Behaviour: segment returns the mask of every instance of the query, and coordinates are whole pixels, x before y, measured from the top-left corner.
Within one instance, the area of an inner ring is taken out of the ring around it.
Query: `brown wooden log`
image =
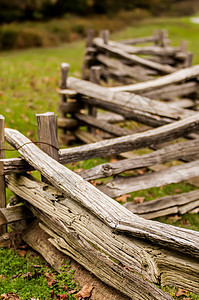
[[[142,91],[142,93],[165,86],[172,84],[178,83],[186,80],[186,81],[199,76],[199,65],[195,65],[195,66],[179,70],[171,74],[163,76],[159,78],[146,82],[134,84],[133,85],[114,87],[113,87],[109,89],[115,92],[122,92],[126,91],[137,92]]]
[[[39,171],[40,171],[42,175],[48,179],[51,184],[70,197],[71,199],[84,207],[92,213],[111,229],[117,232],[125,232],[131,235],[146,239],[167,247],[178,249],[182,252],[186,252],[195,257],[199,257],[199,234],[196,232],[180,228],[176,229],[175,227],[152,222],[136,216],[110,198],[90,184],[82,179],[81,177],[60,164],[38,148],[28,139],[17,131],[6,128],[5,132],[6,138],[10,144],[12,144],[29,163]],[[194,166],[190,164],[185,164],[191,168],[186,170],[189,173],[198,173],[197,165],[194,161]],[[187,240],[191,240],[191,242],[187,250]]]
[[[181,159],[186,159],[186,155],[194,157],[199,151],[199,140],[195,140],[186,142],[173,144],[151,153],[140,156],[135,156],[134,158],[117,161],[117,162],[101,164],[90,169],[82,171],[78,174],[86,180],[92,180],[100,178],[112,176],[129,170],[138,168],[147,167],[157,164],[161,164],[169,161]]]
[[[1,114],[0,116],[0,159],[6,158],[5,157],[5,150],[4,152],[5,144],[4,129],[5,125],[5,121],[3,116]],[[5,183],[5,179],[4,175],[0,175],[0,208],[5,208],[6,206],[6,192]],[[2,235],[7,232],[7,227],[5,226],[0,226],[0,235]],[[0,166],[2,169],[3,167],[4,166]]]

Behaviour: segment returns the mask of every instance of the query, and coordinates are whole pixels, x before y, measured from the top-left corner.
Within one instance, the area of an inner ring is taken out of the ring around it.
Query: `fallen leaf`
[[[6,277],[4,275],[0,275],[0,280],[4,280]]]
[[[141,175],[145,174],[147,171],[147,169],[145,168],[141,169],[137,169],[137,173]]]
[[[178,187],[176,190],[175,188],[175,193],[181,193],[181,191]]]
[[[41,268],[41,265],[33,265],[34,268]]]
[[[19,254],[21,257],[25,257],[27,253],[28,252],[24,250],[20,250],[19,253]]]
[[[78,168],[80,169],[75,169],[74,172],[76,173],[78,173],[85,170],[82,168]]]
[[[132,195],[123,194],[125,195],[121,195],[121,196],[116,198],[117,201],[120,202],[124,203],[127,202],[127,199],[132,197],[130,196]]]
[[[54,278],[54,273],[46,273],[46,275],[48,286],[49,288],[56,284],[57,282]]]
[[[28,272],[22,275],[23,278],[31,279],[33,276],[34,275],[30,272]]]
[[[109,160],[111,161],[109,162],[113,163],[118,161],[118,159],[114,158],[113,158]]]
[[[1,294],[1,299],[4,300],[20,300],[17,295],[12,292],[10,292],[6,294]]]
[[[93,186],[97,187],[95,186],[102,184],[102,181],[97,180],[99,181],[91,180],[90,182]]]
[[[175,297],[179,297],[185,295],[186,296],[187,295],[187,291],[181,288],[179,288],[175,295],[177,296]]]
[[[141,196],[143,197],[134,197],[134,203],[138,204],[139,203],[143,203],[145,199],[145,196]]]
[[[86,283],[81,290],[75,295],[75,297],[79,297],[84,298],[82,299],[89,298],[91,295],[91,293],[93,289],[93,286],[88,286]]]

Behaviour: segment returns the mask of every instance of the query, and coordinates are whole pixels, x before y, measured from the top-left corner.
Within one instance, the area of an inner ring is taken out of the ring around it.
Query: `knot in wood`
[[[112,174],[112,167],[108,164],[104,164],[102,167],[102,171],[105,176],[111,176]]]

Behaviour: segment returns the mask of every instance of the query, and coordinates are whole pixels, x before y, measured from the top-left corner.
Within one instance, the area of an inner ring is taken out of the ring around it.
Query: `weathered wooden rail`
[[[199,292],[198,278],[199,274],[199,236],[198,232],[144,219],[134,214],[86,181],[82,177],[60,164],[77,160],[109,155],[132,149],[136,149],[148,146],[162,138],[164,142],[198,130],[199,120],[198,114],[176,122],[143,133],[121,137],[88,145],[58,150],[55,123],[52,113],[37,116],[38,124],[38,134],[41,150],[28,139],[16,130],[5,129],[5,140],[20,152],[22,158],[5,160],[0,159],[1,175],[5,176],[6,186],[18,196],[18,202],[22,201],[25,206],[16,206],[0,209],[0,224],[16,223],[11,226],[17,228],[19,220],[37,217],[40,225],[25,225],[24,239],[34,248],[40,252],[51,264],[58,265],[59,261],[56,254],[52,263],[54,247],[60,251],[72,257],[106,283],[118,289],[125,295],[133,299],[173,299],[169,295],[157,288],[154,284],[178,286],[197,293]],[[193,156],[198,153],[198,142],[194,140],[182,143],[172,150],[172,146],[164,151],[156,150],[162,161],[185,157],[190,154]],[[190,176],[198,175],[197,161],[194,161],[195,168],[187,163],[185,164]],[[37,170],[42,174],[43,181],[39,181],[26,172],[32,168]],[[189,193],[192,205],[197,197],[197,191]],[[153,163],[155,159],[155,154],[148,157],[148,164]],[[51,244],[51,256],[48,255],[47,243]],[[185,203],[181,200],[173,199],[176,205]],[[164,200],[164,206],[161,202],[161,209],[165,209],[166,204]],[[188,146],[193,151],[188,153]],[[139,160],[137,165],[143,164]],[[48,235],[46,239],[44,232]]]
[[[120,83],[126,84],[149,80],[158,75],[171,73],[177,69],[190,66],[192,62],[193,54],[188,51],[186,47],[186,42],[182,41],[180,47],[174,47],[170,46],[170,40],[168,40],[168,33],[164,30],[159,32],[155,29],[154,36],[143,38],[131,39],[119,42],[114,42],[109,39],[109,33],[106,29],[100,33],[100,37],[95,38],[93,30],[89,30],[86,42],[85,56],[83,68],[83,79],[89,79],[90,69],[92,66],[99,65],[101,66],[101,74],[103,79],[107,81],[110,77]],[[136,46],[139,44],[146,43],[151,42],[154,44],[147,46]]]

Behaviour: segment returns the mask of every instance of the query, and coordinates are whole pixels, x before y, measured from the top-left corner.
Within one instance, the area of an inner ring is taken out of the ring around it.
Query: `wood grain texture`
[[[122,49],[114,47],[109,44],[105,44],[101,38],[95,38],[94,41],[95,46],[101,50],[104,50],[108,52],[117,57],[128,60],[129,62],[139,64],[139,65],[146,66],[152,69],[154,69],[167,74],[175,71],[175,68],[172,67],[168,65],[164,65],[150,61],[146,59],[140,57],[134,54],[130,54]]]
[[[157,164],[161,164],[169,161],[181,159],[186,159],[186,156],[196,156],[199,150],[199,140],[194,140],[186,142],[173,144],[151,153],[140,156],[135,156],[134,158],[128,159],[123,160],[111,163],[107,163],[96,166],[87,170],[82,171],[78,174],[86,180],[92,180],[104,177],[108,177],[124,172],[124,171],[138,168],[151,166]]]
[[[177,109],[170,107],[165,103],[154,100],[149,99],[140,95],[133,94],[129,93],[115,93],[111,90],[105,87],[102,87],[96,84],[78,79],[73,77],[69,77],[67,82],[69,87],[73,89],[79,93],[89,97],[94,97],[96,102],[92,101],[93,105],[99,106],[103,108],[107,108],[108,104],[110,108],[114,106],[118,113],[123,114],[127,117],[132,117],[137,115],[137,119],[140,113],[148,113],[152,116],[157,119],[157,115],[160,117],[164,117],[172,119],[179,119],[195,113],[190,111],[181,109]],[[89,104],[89,99],[87,100],[81,99]],[[147,115],[144,116],[147,118]]]
[[[141,91],[144,92],[149,91],[155,88],[157,89],[158,88],[172,84],[177,83],[194,78],[197,78],[199,75],[199,65],[195,65],[195,66],[179,70],[173,73],[168,75],[162,76],[159,78],[149,81],[135,84],[126,86],[122,86],[109,88],[111,91],[118,92],[122,92],[126,91],[135,92]]]
[[[176,213],[182,214],[192,210],[198,207],[199,205],[199,190],[194,190],[196,191],[193,191],[177,195],[168,196],[160,198],[142,203],[136,204],[133,202],[128,202],[124,204],[125,207],[134,213],[135,213],[142,217],[147,219],[151,219],[169,214],[178,214]]]
[[[3,159],[5,156],[5,150],[4,152],[5,144],[5,139],[4,135],[5,121],[4,117],[1,114],[0,116],[0,159]],[[5,208],[6,206],[6,194],[5,179],[4,175],[0,175],[0,208]],[[0,226],[0,235],[2,235],[7,231],[6,226]],[[1,170],[3,167],[3,165],[0,165]]]
[[[179,253],[173,250],[169,250],[164,247],[158,247],[153,244],[147,242],[147,239],[142,240],[141,236],[137,237],[130,236],[124,232],[119,235],[100,219],[95,217],[92,213],[77,202],[70,198],[64,195],[56,189],[41,182],[37,182],[30,177],[19,176],[12,176],[7,177],[7,182],[10,188],[25,199],[32,205],[28,206],[31,210],[33,205],[33,211],[46,225],[47,232],[54,231],[50,233],[56,240],[54,245],[64,252],[68,254],[88,268],[93,267],[93,272],[98,276],[102,276],[102,280],[106,280],[107,276],[103,275],[101,268],[105,269],[109,275],[113,273],[107,269],[106,264],[101,264],[101,257],[99,254],[99,260],[96,266],[90,256],[94,251],[90,245],[95,245],[101,252],[109,255],[113,258],[122,263],[126,270],[133,271],[133,275],[141,274],[153,283],[158,281],[161,285],[161,278],[164,278],[164,283],[166,283],[166,278],[168,273],[173,272],[172,278],[168,279],[172,285],[183,287],[193,291],[199,291],[198,278],[198,260],[192,258],[186,254],[182,254],[182,248]],[[192,239],[191,234],[186,242],[188,248]],[[185,238],[185,233],[179,232],[179,234]],[[135,276],[135,284],[139,286]],[[163,226],[174,227],[163,224],[160,225]],[[92,260],[90,266],[88,258]],[[113,283],[111,277],[109,285]],[[179,281],[183,274],[184,279]],[[87,249],[91,249],[90,250],[87,256]],[[116,270],[114,264],[111,266]],[[143,218],[141,222],[146,222]],[[77,242],[81,240],[83,244]],[[185,230],[187,233],[192,231]],[[119,273],[122,271],[117,269]]]
[[[198,112],[195,116],[179,121],[154,129],[143,132],[130,135],[122,137],[101,141],[96,142],[96,138],[95,138],[88,133],[80,132],[78,133],[76,130],[77,137],[79,133],[81,135],[85,134],[85,142],[91,143],[90,145],[86,145],[70,148],[64,149],[60,149],[59,154],[59,162],[63,164],[93,158],[100,157],[104,157],[125,152],[147,147],[151,147],[160,143],[163,143],[197,131],[199,127],[199,116]],[[4,171],[1,171],[0,175],[6,174],[17,173],[34,169],[26,161],[21,158],[15,158],[11,159],[0,159],[0,165],[4,166]]]
[[[122,176],[112,180],[105,185],[97,187],[106,194],[111,197],[117,197],[123,194],[154,187],[158,187],[164,185],[181,182],[197,176],[199,176],[199,161],[195,161],[188,163],[182,165],[169,168],[165,170],[152,173],[146,174],[142,176],[135,177],[131,176],[126,177]]]
[[[87,209],[112,229],[118,232],[125,232],[131,235],[150,240],[158,244],[177,249],[181,251],[196,257],[199,257],[199,233],[189,230],[158,223],[143,219],[133,214],[97,189],[92,185],[85,181],[78,175],[74,173],[50,157],[45,153],[39,149],[24,136],[16,130],[6,129],[5,132],[7,141],[15,147],[21,153],[22,157],[28,161],[28,163],[40,171],[42,175],[48,179],[51,184],[67,195],[72,199]],[[187,249],[187,240],[191,241]]]

